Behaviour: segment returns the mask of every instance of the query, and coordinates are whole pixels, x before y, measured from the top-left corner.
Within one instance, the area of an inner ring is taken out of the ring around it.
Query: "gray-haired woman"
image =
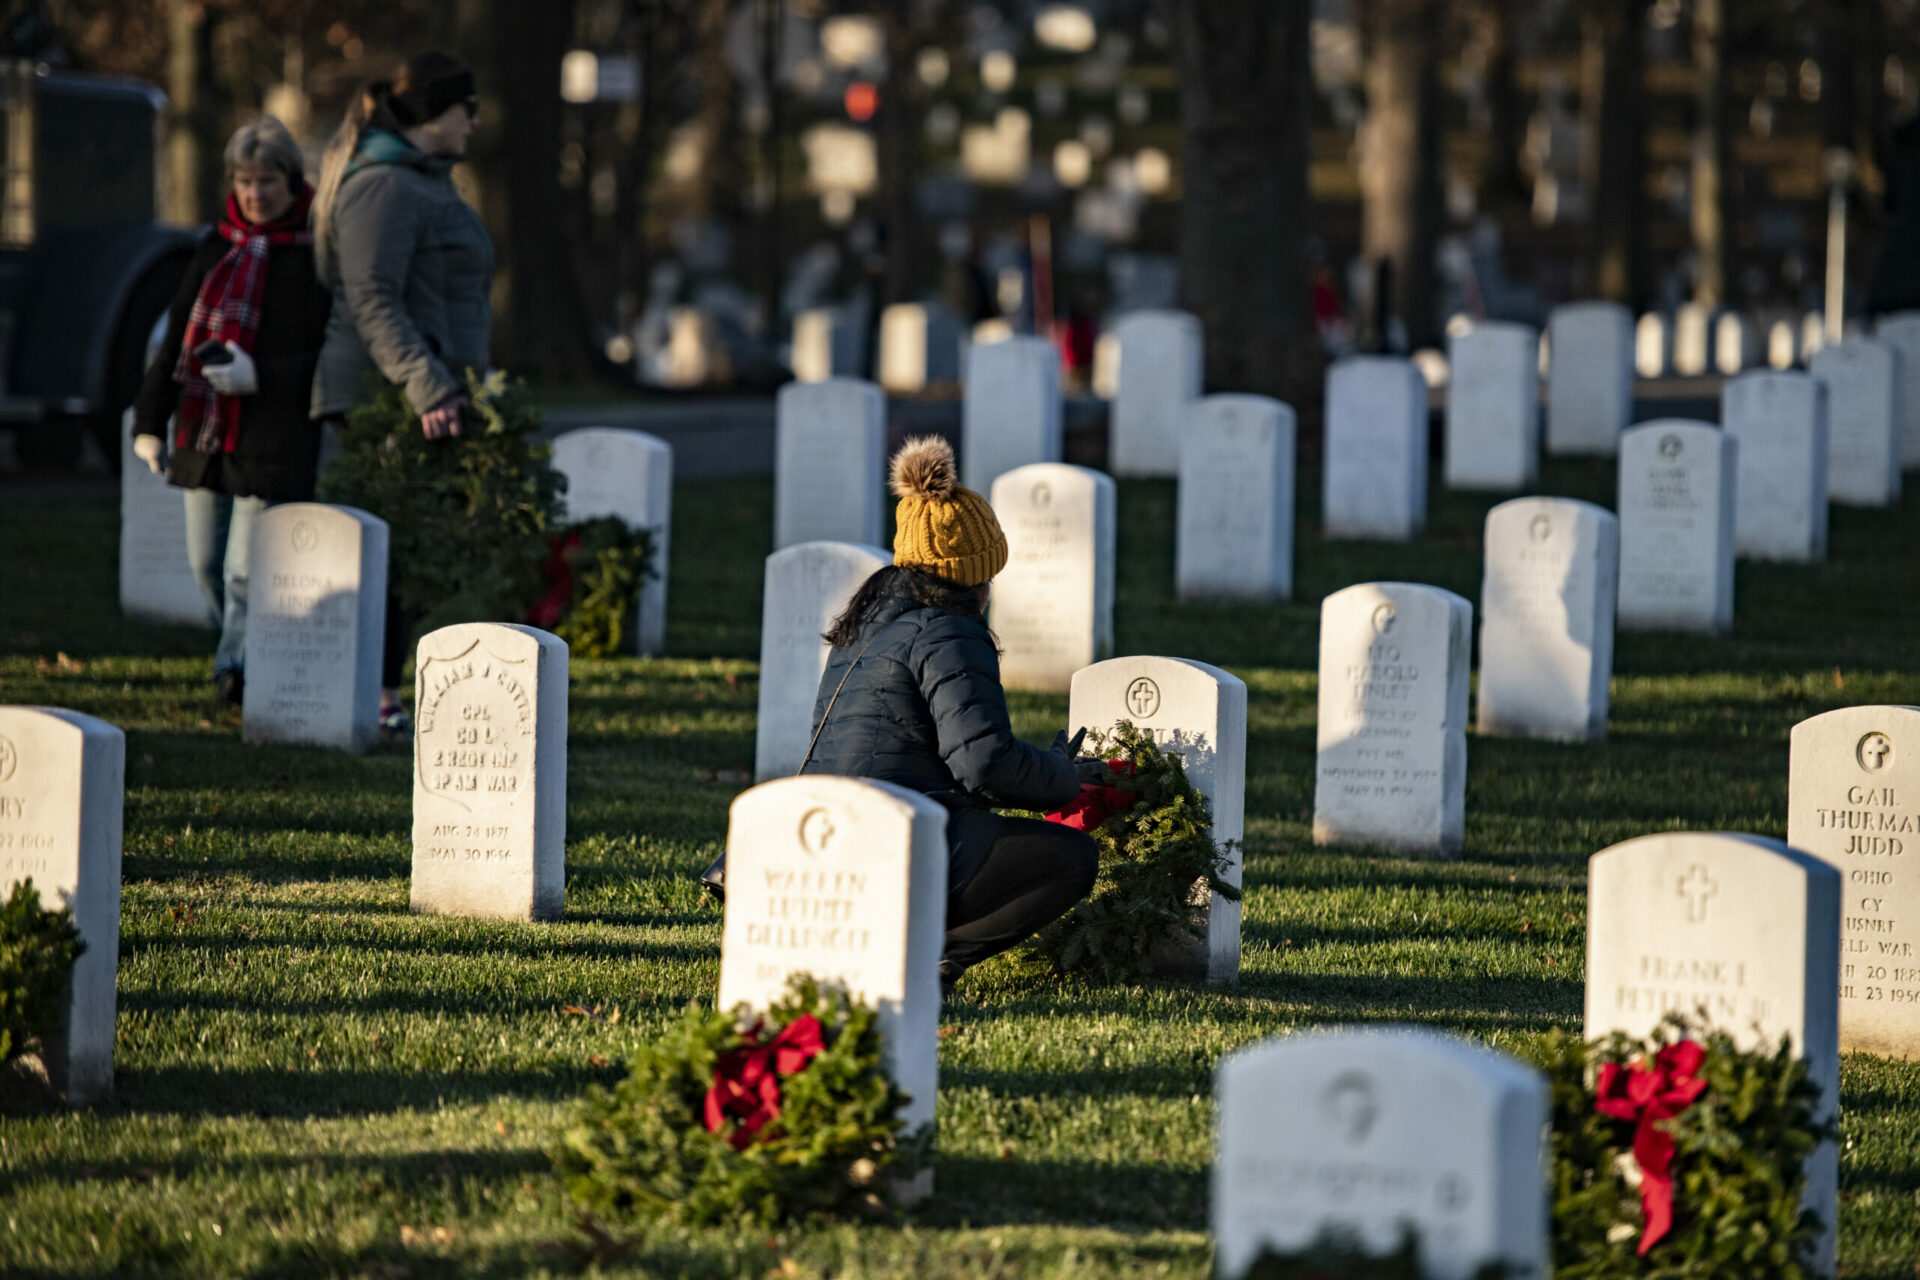
[[[320,434],[308,415],[310,390],[330,311],[330,294],[317,280],[308,225],[312,197],[298,145],[280,121],[264,116],[235,132],[225,154],[231,186],[222,217],[202,241],[180,285],[159,354],[150,366],[134,406],[134,450],[143,461],[186,492],[187,555],[220,636],[214,660],[214,680],[220,700],[237,705],[242,698],[249,545],[253,521],[269,503],[311,499],[315,484]],[[167,444],[167,419],[173,419],[171,458]]]

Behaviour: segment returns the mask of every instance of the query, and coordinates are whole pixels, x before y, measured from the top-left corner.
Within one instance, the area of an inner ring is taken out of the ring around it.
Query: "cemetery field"
[[[566,918],[555,925],[504,925],[409,914],[410,765],[403,746],[356,758],[311,748],[242,746],[236,713],[211,710],[207,635],[122,621],[115,601],[116,491],[0,489],[0,702],[57,704],[102,717],[128,731],[117,1098],[94,1113],[0,1117],[0,1274],[357,1275],[568,1273],[994,1277],[1207,1274],[1212,1068],[1223,1053],[1267,1035],[1328,1022],[1424,1022],[1511,1049],[1581,1018],[1586,857],[1611,843],[1664,828],[1786,835],[1788,730],[1808,715],[1861,702],[1920,703],[1920,502],[1893,513],[1835,509],[1827,566],[1739,566],[1734,637],[1619,636],[1610,740],[1584,747],[1470,738],[1464,858],[1446,863],[1311,848],[1318,601],[1344,586],[1379,579],[1432,583],[1478,601],[1483,499],[1437,492],[1428,534],[1414,545],[1324,543],[1318,532],[1318,468],[1303,466],[1293,605],[1184,605],[1173,599],[1173,485],[1123,481],[1119,494],[1118,651],[1198,658],[1230,669],[1250,687],[1243,979],[1234,992],[1165,985],[1094,990],[1001,961],[970,975],[943,1018],[937,1197],[905,1223],[787,1232],[590,1236],[564,1201],[546,1155],[585,1087],[617,1079],[623,1057],[718,982],[719,915],[691,879],[722,845],[728,807],[753,765],[761,563],[770,546],[770,481],[682,483],[675,496],[668,660],[576,661],[571,694]],[[1920,1066],[1848,1055],[1842,1066],[1841,1274],[1911,1279],[1920,1249]],[[1557,464],[1534,491],[1613,503],[1613,464]],[[1017,696],[1018,728],[1043,743],[1065,719],[1066,697]]]

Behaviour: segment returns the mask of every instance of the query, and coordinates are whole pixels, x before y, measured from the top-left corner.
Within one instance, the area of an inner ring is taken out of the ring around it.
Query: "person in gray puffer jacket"
[[[450,171],[463,158],[478,112],[474,73],[451,55],[429,51],[407,60],[389,81],[376,81],[361,93],[325,153],[314,213],[316,265],[335,297],[313,384],[312,417],[336,422],[371,395],[381,379],[402,389],[428,440],[458,437],[466,403],[465,372],[488,369],[494,249],[484,223],[454,188]],[[389,597],[380,713],[381,727],[395,733],[408,728],[396,694],[413,624]]]
[[[1098,870],[1098,847],[1088,835],[1059,824],[995,814],[995,807],[1046,811],[1063,808],[1079,795],[1082,779],[1105,779],[1099,761],[1079,762],[1063,732],[1048,751],[1015,738],[1000,677],[998,649],[983,617],[990,579],[1007,563],[1007,543],[991,508],[981,496],[956,484],[952,449],[938,438],[909,441],[892,462],[892,483],[898,504],[893,564],[878,570],[860,587],[825,637],[832,647],[814,709],[815,735],[801,773],[873,778],[925,794],[949,809],[947,927],[940,982],[947,992],[966,969],[1020,942],[1067,911],[1091,891]]]

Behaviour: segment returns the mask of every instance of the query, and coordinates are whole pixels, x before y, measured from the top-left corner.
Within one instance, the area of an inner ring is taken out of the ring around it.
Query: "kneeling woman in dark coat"
[[[953,453],[944,440],[910,440],[893,461],[890,480],[898,501],[893,565],[877,571],[863,584],[826,637],[833,646],[813,713],[816,737],[803,773],[873,778],[922,792],[948,808],[949,877],[946,946],[940,972],[946,991],[966,969],[1015,945],[1064,913],[1091,890],[1097,869],[1097,845],[1085,834],[1052,823],[997,815],[994,806],[1049,811],[1075,799],[1080,778],[1063,733],[1050,751],[1031,746],[1014,737],[1000,678],[998,649],[984,619],[989,583],[1009,558],[1005,537],[988,502],[956,483]]]

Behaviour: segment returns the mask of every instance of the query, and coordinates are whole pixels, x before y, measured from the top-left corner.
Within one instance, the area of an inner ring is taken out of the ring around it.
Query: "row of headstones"
[[[323,504],[286,504],[268,509],[256,524],[250,567],[247,691],[263,685],[255,721],[261,735],[358,749],[371,740],[377,698],[347,697],[376,678],[386,599],[388,532],[385,522],[362,511]],[[566,511],[573,522],[613,515],[654,534],[656,575],[643,584],[635,621],[638,653],[659,654],[664,644],[671,521],[672,449],[663,440],[635,430],[588,428],[563,433],[552,442],[552,465],[567,478]],[[128,616],[202,627],[208,623],[207,604],[187,564],[183,496],[133,456],[131,430],[123,433],[119,570],[121,610]]]
[[[1730,377],[1759,368],[1788,369],[1807,366],[1821,352],[1837,340],[1823,312],[1805,313],[1796,320],[1790,312],[1773,311],[1750,316],[1729,310],[1718,311],[1697,303],[1688,303],[1671,313],[1649,312],[1638,317],[1634,332],[1636,374],[1645,380],[1667,376],[1694,377],[1718,374]],[[1899,312],[1880,317],[1872,325],[1871,333],[1900,352],[1906,361],[1920,360],[1920,312]],[[1846,322],[1837,337],[1849,339],[1868,333],[1867,325],[1857,320]]]
[[[1546,1274],[1548,1087],[1538,1073],[1494,1051],[1422,1032],[1374,1030],[1301,1036],[1263,1044],[1227,1059],[1218,1070],[1219,1147],[1213,1200],[1220,1275],[1238,1275],[1263,1246],[1303,1249],[1327,1228],[1341,1228],[1384,1250],[1409,1223],[1419,1232],[1428,1275],[1465,1277],[1490,1260]],[[1822,1091],[1822,1118],[1837,1116],[1842,1014],[1852,1047],[1920,1053],[1920,1027],[1904,1009],[1905,1040],[1886,1037],[1887,993],[1860,986],[1868,966],[1841,959],[1843,902],[1854,875],[1777,840],[1741,835],[1659,834],[1616,845],[1590,860],[1586,1034],[1650,1033],[1665,1013],[1705,1008],[1714,1024],[1757,1048],[1788,1035]],[[729,879],[748,887],[727,895],[719,1001],[764,1007],[796,973],[843,984],[882,1009],[892,1071],[910,1097],[909,1130],[933,1124],[937,1091],[938,964],[944,931],[946,812],[923,796],[881,782],[808,775],[761,784],[733,802],[728,832]],[[1836,744],[1865,725],[1920,721],[1920,709],[1858,708],[1809,720],[1795,735],[1796,832],[1848,787]],[[1830,1139],[1809,1156],[1807,1203],[1825,1222],[1820,1273],[1832,1273],[1838,1157]]]

